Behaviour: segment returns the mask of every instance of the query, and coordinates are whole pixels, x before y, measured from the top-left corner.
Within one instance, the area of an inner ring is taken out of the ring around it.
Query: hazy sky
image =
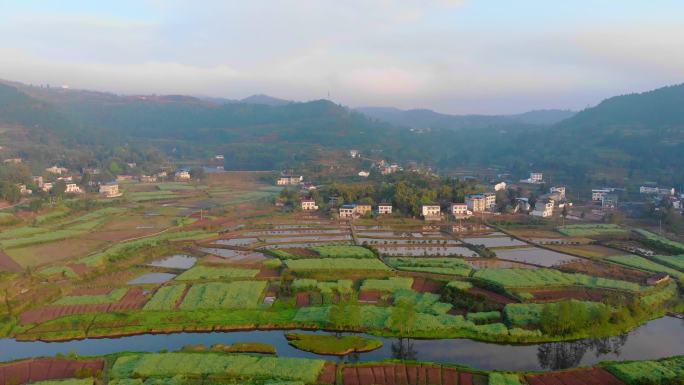
[[[684,81],[684,3],[680,0],[341,0],[322,1],[296,0],[187,1],[137,0],[126,1],[2,0],[0,4],[0,78],[37,84],[42,83],[125,93],[178,93],[239,98],[260,92],[297,101],[325,98],[350,106],[394,106],[402,108],[424,107],[452,113],[509,113],[542,108],[584,108],[612,95],[646,90]]]

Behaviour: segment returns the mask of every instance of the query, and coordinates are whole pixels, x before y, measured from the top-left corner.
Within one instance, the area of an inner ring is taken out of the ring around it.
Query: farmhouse
[[[157,176],[153,175],[141,175],[139,179],[141,183],[153,183],[157,182]]]
[[[449,211],[451,215],[458,219],[468,218],[468,217],[472,216],[472,211],[469,210],[467,204],[463,203],[451,203],[450,206]]]
[[[25,184],[18,184],[16,185],[19,190],[21,195],[28,195],[32,194],[32,190],[27,188]]]
[[[422,215],[425,220],[441,220],[441,207],[438,205],[423,205],[422,208]]]
[[[363,170],[358,173],[358,176],[363,177],[367,177],[371,174],[367,171],[365,171]]]
[[[531,213],[533,216],[545,218],[553,216],[554,201],[549,199],[541,199],[536,202],[534,210]]]
[[[599,189],[592,189],[592,201],[599,202],[601,202],[604,196],[607,194],[614,192],[614,189],[610,188],[603,188]]]
[[[362,216],[372,211],[372,209],[371,205],[367,204],[357,204],[356,207],[356,214],[359,214],[357,215]]]
[[[543,183],[543,173],[537,172],[531,172],[529,178],[521,180],[522,183],[539,184]]]
[[[5,163],[10,163],[17,164],[22,163],[22,159],[20,158],[9,158],[2,161]]]
[[[602,197],[601,204],[602,209],[606,210],[610,210],[615,209],[618,207],[618,196],[615,194],[606,194]]]
[[[122,194],[119,190],[119,185],[116,183],[113,182],[101,185],[100,184],[99,191],[100,195],[102,195],[107,198],[112,198],[121,196]]]
[[[284,175],[284,176],[279,177],[276,182],[276,184],[280,186],[291,185],[296,185],[302,182],[303,180],[303,176]]]
[[[71,183],[67,184],[66,183],[65,192],[66,193],[71,193],[78,194],[82,193],[82,191],[80,187],[77,184]]]
[[[467,208],[474,213],[480,212],[484,212],[487,208],[487,200],[484,194],[471,194],[466,196],[465,201]]]
[[[554,186],[556,187],[551,187],[549,191],[550,194],[556,194],[561,198],[559,199],[564,200],[566,197],[566,187],[564,186]]]
[[[387,215],[392,214],[392,210],[393,208],[392,204],[388,203],[382,203],[378,205],[377,209],[377,213],[380,215]]]
[[[175,173],[175,179],[178,181],[189,181],[191,178],[189,171],[185,170],[180,170]]]
[[[305,211],[313,211],[318,210],[318,206],[316,204],[315,200],[311,199],[304,199],[300,201],[300,203],[301,209]]]
[[[44,192],[48,192],[52,190],[53,186],[53,183],[49,182],[44,182],[41,188]]]
[[[131,175],[117,175],[116,177],[116,181],[121,182],[127,181],[131,181],[135,178]]]
[[[355,214],[356,205],[352,204],[348,204],[346,205],[342,205],[339,209],[339,217],[342,218],[354,218]]]
[[[68,172],[68,170],[67,168],[59,167],[55,165],[56,166],[54,166],[44,169],[49,173],[61,175],[64,174]]]
[[[673,188],[665,188],[646,186],[641,186],[640,189],[640,194],[661,195],[675,195],[675,189]]]
[[[353,150],[349,150],[349,153],[351,158],[355,158],[360,157],[360,152],[358,150],[352,149]]]
[[[33,176],[32,179],[33,183],[37,185],[40,188],[42,188],[44,183],[44,178],[41,176]]]

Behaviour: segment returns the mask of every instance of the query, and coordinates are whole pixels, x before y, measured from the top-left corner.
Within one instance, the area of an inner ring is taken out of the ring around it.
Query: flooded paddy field
[[[246,247],[258,242],[258,239],[253,237],[244,237],[246,238],[241,238],[221,239],[216,241],[213,243],[220,245],[232,246],[241,247]]]
[[[477,253],[464,247],[454,246],[440,246],[436,245],[434,246],[377,246],[375,247],[380,254],[390,256],[447,256],[451,255],[468,256],[477,256]]]
[[[440,245],[458,245],[463,244],[459,241],[454,239],[440,238],[422,238],[418,239],[414,238],[379,238],[357,237],[356,239],[358,244],[379,245],[388,245],[392,244],[397,245],[405,245],[416,244],[425,245],[429,244]]]
[[[254,262],[266,259],[266,257],[263,253],[252,251],[246,251],[218,248],[202,247],[197,249],[198,250],[210,254],[215,255],[233,262]]]
[[[197,258],[192,256],[181,254],[177,254],[165,258],[156,260],[148,264],[148,266],[164,268],[185,270],[189,269],[194,266],[197,261]]]
[[[492,237],[464,237],[460,239],[464,242],[475,245],[483,245],[489,248],[502,247],[506,247],[523,246],[528,244],[516,239],[506,236],[494,236]]]
[[[154,272],[145,274],[127,282],[128,285],[151,284],[158,284],[166,282],[173,279],[178,275],[169,273]]]
[[[507,260],[538,265],[540,266],[549,267],[580,261],[581,259],[576,257],[549,250],[533,247],[526,248],[506,249],[495,250],[496,254],[499,259]]]

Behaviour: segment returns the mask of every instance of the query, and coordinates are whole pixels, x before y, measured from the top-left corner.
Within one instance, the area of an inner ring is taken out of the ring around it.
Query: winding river
[[[623,336],[531,345],[509,345],[480,342],[466,339],[448,339],[426,340],[368,337],[380,339],[384,342],[383,347],[372,352],[352,354],[344,357],[322,356],[298,350],[289,345],[285,337],[286,331],[263,331],[159,334],[148,334],[116,338],[88,339],[63,342],[23,342],[12,339],[0,339],[0,361],[73,352],[83,355],[101,355],[124,351],[156,352],[164,349],[172,351],[191,344],[204,344],[208,346],[218,343],[229,344],[237,342],[259,342],[268,343],[276,347],[278,355],[288,357],[321,358],[351,362],[374,361],[394,358],[427,361],[442,363],[457,363],[480,369],[493,369],[517,371],[530,370],[553,370],[592,365],[604,360],[636,360],[655,359],[677,355],[684,355],[684,321],[671,317],[665,317],[651,321]]]

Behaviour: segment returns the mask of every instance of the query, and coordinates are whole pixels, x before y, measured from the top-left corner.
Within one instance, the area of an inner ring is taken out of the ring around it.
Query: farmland
[[[684,273],[641,257],[634,255],[624,255],[620,256],[616,256],[607,258],[609,261],[620,264],[655,273],[666,273],[680,280],[684,280]]]
[[[201,266],[196,266],[186,271],[177,277],[176,280],[180,281],[203,280],[231,279],[232,278],[252,278],[260,271],[254,269],[227,267],[209,267],[199,265]]]
[[[451,258],[388,258],[388,263],[397,269],[402,270],[433,273],[438,274],[468,276],[472,270],[471,266],[461,259]]]
[[[258,307],[261,296],[265,288],[266,283],[262,281],[243,281],[239,282],[225,283],[220,282],[195,284],[191,287],[180,306],[181,310],[212,309],[253,309]]]
[[[324,259],[321,258],[317,259],[309,259],[287,260],[284,261],[288,268],[292,269],[294,271],[304,271],[327,270],[332,271],[355,270],[390,270],[387,266],[377,259],[359,260],[356,258],[328,258]]]

